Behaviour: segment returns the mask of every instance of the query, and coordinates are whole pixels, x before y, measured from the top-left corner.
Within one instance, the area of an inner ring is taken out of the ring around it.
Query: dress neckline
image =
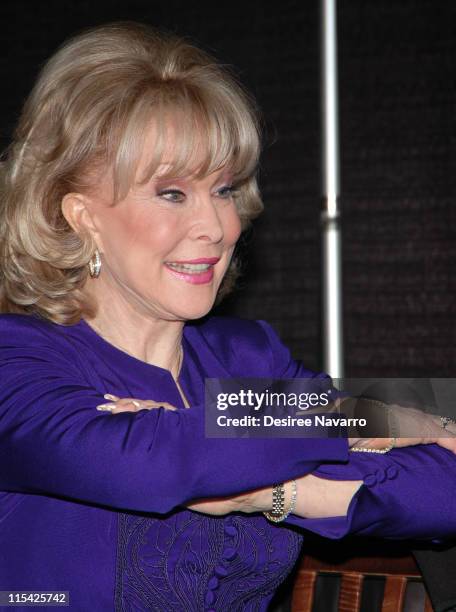
[[[176,382],[170,370],[162,367],[142,360],[132,355],[126,351],[115,345],[110,342],[101,335],[82,317],[77,325],[88,333],[104,353],[110,352],[111,354],[115,354],[122,359],[137,367],[144,368],[163,378],[170,378],[174,383]],[[183,373],[187,365],[187,361],[188,349],[187,351],[188,341],[186,337],[186,332],[187,326],[184,325],[182,336],[182,358],[179,373],[177,379],[178,384],[182,384]]]

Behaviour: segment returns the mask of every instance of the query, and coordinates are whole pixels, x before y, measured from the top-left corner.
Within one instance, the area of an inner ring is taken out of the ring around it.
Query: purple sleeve
[[[284,522],[316,533],[325,537],[337,539],[349,534],[396,539],[430,539],[435,540],[456,538],[456,455],[434,444],[397,449],[385,455],[377,454],[349,453],[349,462],[344,464],[324,463],[314,470],[313,474],[322,478],[342,480],[359,480],[364,483],[352,499],[346,516],[321,519],[307,519],[292,515]],[[270,339],[271,346],[275,347],[276,376],[287,378],[310,376],[300,362],[291,360],[288,349],[281,344],[272,328],[266,322],[260,322]],[[322,372],[319,377],[326,377]]]
[[[341,538],[348,534],[395,539],[419,539],[436,541],[456,538],[456,455],[434,444],[396,449],[386,455],[351,453],[349,464],[344,465],[328,464],[318,468],[312,473],[321,478],[341,480],[360,480],[364,483],[352,499],[346,516],[321,519],[306,519],[292,515],[285,522],[330,538]]]
[[[270,324],[262,320],[256,321],[262,328],[266,334],[269,344],[270,358],[272,362],[273,374],[271,375],[275,378],[322,378],[329,379],[330,377],[325,373],[318,373],[304,367],[300,360],[294,360],[291,355],[290,351],[286,345],[281,341],[278,335]]]
[[[90,386],[61,347],[43,346],[43,337],[31,329],[20,336],[21,341],[12,342],[3,336],[0,349],[0,486],[2,490],[52,495],[121,508],[150,512],[166,512],[188,500],[203,497],[227,495],[263,486],[310,472],[322,461],[344,461],[348,456],[346,440],[254,439],[209,439],[204,434],[204,405],[194,406],[189,410],[172,412],[161,409],[111,415],[96,411],[95,407],[104,401],[103,395]]]

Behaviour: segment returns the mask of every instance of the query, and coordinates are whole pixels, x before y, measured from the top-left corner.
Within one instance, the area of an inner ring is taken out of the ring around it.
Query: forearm
[[[296,498],[292,513],[299,517],[311,519],[339,516],[345,516],[352,499],[362,484],[362,480],[353,480],[349,481],[331,480],[309,474],[296,479]],[[272,512],[272,487],[267,487],[228,498],[217,507],[220,514],[232,511],[255,512]],[[287,512],[292,506],[292,480],[284,482],[285,495],[284,500],[284,511]],[[210,512],[212,502],[209,499],[209,503],[204,506]]]
[[[296,480],[297,493],[295,506],[293,514],[305,518],[322,518],[346,515],[351,500],[362,484],[362,480],[347,481],[329,480],[309,474]],[[291,481],[286,484],[286,490],[288,494],[288,498],[291,498]]]

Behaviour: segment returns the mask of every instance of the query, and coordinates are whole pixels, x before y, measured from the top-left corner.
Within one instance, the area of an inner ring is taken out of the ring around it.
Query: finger
[[[124,412],[138,412],[138,409],[134,404],[130,403],[131,404],[126,404],[122,406],[116,406],[111,410],[112,414],[118,414]]]
[[[425,443],[423,438],[419,438],[415,437],[411,438],[399,437],[395,439],[395,447],[401,448],[409,446],[412,446]]]
[[[121,400],[119,400],[115,403],[118,405],[126,405],[126,403],[131,403],[136,406],[137,410],[143,409],[164,408],[167,410],[176,410],[176,407],[167,402],[157,402],[153,400],[142,400],[134,398],[125,398]]]
[[[168,410],[177,410],[177,408],[169,403],[167,402],[157,402],[153,400],[145,400],[143,403],[147,405],[147,407],[154,408],[160,408],[162,407]]]
[[[115,404],[111,403],[104,403],[106,404],[101,404],[96,407],[97,410],[102,411],[106,411],[110,412],[116,407]]]
[[[114,401],[114,402],[120,399],[119,397],[112,394],[107,393],[106,395],[105,393],[103,397],[108,400]]]
[[[439,446],[440,446],[456,454],[456,438],[439,438],[437,442]]]
[[[117,401],[115,404],[117,411],[122,411],[122,410],[135,412],[144,409],[149,409],[145,401],[139,400],[132,398],[124,398]]]
[[[129,408],[127,410],[139,410],[145,407],[142,401],[134,398],[122,398],[113,403],[117,409]]]
[[[166,410],[177,410],[176,407],[167,402],[157,402],[153,400],[141,400],[134,398],[119,398],[112,402],[105,403],[97,406],[97,410],[104,411],[108,411],[115,414],[125,411],[135,412],[142,409],[163,408]],[[115,397],[110,394],[106,394],[106,396]]]
[[[175,409],[175,407],[167,402],[158,401],[152,400],[144,400],[136,398],[118,398],[114,403],[118,406],[126,405],[127,404],[132,403],[139,408],[141,407],[158,408],[163,407],[169,409]]]
[[[229,513],[231,509],[228,505],[222,502],[203,502],[199,503],[186,504],[186,507],[191,510],[196,512],[201,513],[212,515],[221,515]]]
[[[118,399],[114,402],[116,406],[121,406],[133,403],[139,401],[134,398],[133,398],[127,397],[129,398],[122,398]]]
[[[119,400],[119,401],[115,403],[107,403],[99,405],[95,408],[100,411],[108,411],[114,414],[127,411],[131,412],[135,412],[139,410],[137,403],[130,400],[123,400]]]

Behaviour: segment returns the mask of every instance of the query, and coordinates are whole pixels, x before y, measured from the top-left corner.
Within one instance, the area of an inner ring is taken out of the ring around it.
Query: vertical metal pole
[[[343,336],[342,291],[341,240],[340,215],[338,200],[340,189],[339,166],[338,101],[337,38],[337,19],[336,0],[321,0],[322,113],[323,155],[323,204],[322,217],[323,275],[323,326],[324,348],[324,369],[334,378],[343,378]]]

